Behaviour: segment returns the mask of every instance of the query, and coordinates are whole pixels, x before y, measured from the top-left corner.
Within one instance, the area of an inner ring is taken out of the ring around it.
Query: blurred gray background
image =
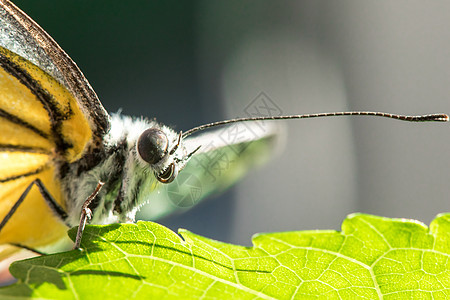
[[[180,130],[185,130],[202,123],[245,115],[244,109],[263,91],[286,114],[352,110],[371,110],[410,114],[450,112],[450,2],[446,1],[306,1],[110,1],[17,1],[17,4],[51,34],[81,68],[93,86],[107,110],[114,112],[121,108],[125,114],[153,117]],[[449,124],[416,124],[384,119],[356,117],[290,121],[284,151],[261,169],[252,171],[235,187],[219,197],[206,201],[184,214],[165,218],[159,222],[175,230],[180,227],[214,239],[248,245],[252,234],[259,232],[316,229],[338,229],[348,213],[361,212],[391,217],[416,218],[428,224],[439,212],[449,211]]]

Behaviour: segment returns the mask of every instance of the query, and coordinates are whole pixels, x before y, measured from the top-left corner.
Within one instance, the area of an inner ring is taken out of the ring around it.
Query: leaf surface
[[[449,262],[450,238],[450,214],[441,214],[431,223],[430,228],[417,221],[404,219],[393,219],[353,213],[343,222],[342,232],[322,230],[258,234],[253,237],[253,247],[238,246],[215,241],[181,229],[178,235],[167,228],[153,222],[139,222],[135,224],[118,224],[102,226],[87,226],[83,240],[83,251],[76,250],[17,262],[11,266],[11,272],[18,280],[16,284],[0,289],[0,298],[33,297],[43,299],[124,299],[166,298],[180,299],[307,299],[360,298],[371,299],[424,298],[445,299],[450,297],[450,267]],[[72,228],[70,235],[75,233]]]

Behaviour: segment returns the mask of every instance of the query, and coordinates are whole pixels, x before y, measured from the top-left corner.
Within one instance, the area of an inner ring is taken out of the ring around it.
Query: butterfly
[[[75,248],[80,247],[83,229],[87,221],[97,224],[133,221],[140,206],[150,200],[154,209],[151,215],[153,219],[190,205],[181,205],[171,191],[178,195],[191,194],[194,199],[201,199],[215,191],[224,189],[241,178],[250,167],[268,158],[279,134],[276,126],[267,126],[262,132],[256,121],[354,115],[378,116],[408,121],[448,121],[448,115],[403,116],[377,112],[347,112],[281,116],[269,116],[233,119],[201,125],[184,132],[178,132],[156,121],[107,113],[94,91],[78,67],[50,36],[29,17],[8,0],[0,0],[0,230],[0,260],[23,248],[35,249],[56,243],[65,238],[68,227],[79,225]],[[215,177],[201,189],[176,182],[181,174],[191,175],[201,183]],[[233,140],[222,137],[238,130],[233,126],[245,123],[245,133]],[[214,169],[215,164],[201,164],[213,158],[216,163],[225,158],[232,163],[226,168]]]
[[[177,189],[178,194],[196,193],[194,197],[196,201],[215,191],[224,189],[242,176],[248,168],[264,159],[277,133],[269,128],[257,135],[242,135],[235,141],[219,138],[217,132],[189,137],[190,132],[179,133],[155,121],[107,113],[94,91],[77,66],[47,33],[10,1],[0,1],[0,179],[0,260],[25,247],[34,249],[53,244],[66,236],[67,228],[79,224],[83,206],[90,195],[97,191],[94,201],[85,207],[92,222],[98,224],[134,220],[136,212],[141,205],[151,199],[154,204],[149,214],[152,219],[156,219],[176,209],[186,209],[189,205],[170,198],[170,193]],[[177,183],[177,175],[182,169],[200,182],[210,181],[196,189]],[[214,171],[211,161],[224,158],[233,163],[225,169]],[[257,153],[260,157],[248,160],[249,156]],[[259,129],[254,126],[253,133]]]

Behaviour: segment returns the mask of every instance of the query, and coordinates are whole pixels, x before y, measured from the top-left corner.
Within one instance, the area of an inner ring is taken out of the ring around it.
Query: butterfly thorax
[[[103,187],[96,198],[91,204],[92,216],[91,224],[103,224],[117,222],[133,221],[137,210],[144,204],[150,200],[152,193],[160,183],[154,175],[165,168],[172,161],[164,161],[156,165],[151,165],[142,160],[137,151],[136,144],[142,132],[149,128],[157,128],[165,133],[171,146],[178,142],[178,134],[171,129],[156,122],[140,118],[140,119],[114,114],[111,120],[111,129],[104,138],[101,147],[96,147],[96,151],[90,151],[76,162],[64,165],[60,169],[61,180],[68,214],[67,224],[74,226],[79,223],[81,208],[88,196],[93,192],[100,181],[105,183]],[[181,159],[186,156],[186,150],[180,143],[171,159]]]

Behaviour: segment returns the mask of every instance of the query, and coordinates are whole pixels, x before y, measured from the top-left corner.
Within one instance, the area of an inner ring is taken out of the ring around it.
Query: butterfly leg
[[[89,219],[91,219],[92,213],[91,209],[88,207],[95,198],[104,184],[103,182],[99,181],[96,188],[92,194],[86,199],[82,207],[80,221],[76,237],[75,244],[73,249],[78,249],[80,248],[82,235],[87,221]]]
[[[31,182],[7,214],[3,219],[0,224],[0,232],[11,218],[25,199],[34,184],[37,186],[42,196],[48,205],[52,210],[62,221],[66,220],[68,216],[64,209],[56,202],[39,178],[38,178]]]

